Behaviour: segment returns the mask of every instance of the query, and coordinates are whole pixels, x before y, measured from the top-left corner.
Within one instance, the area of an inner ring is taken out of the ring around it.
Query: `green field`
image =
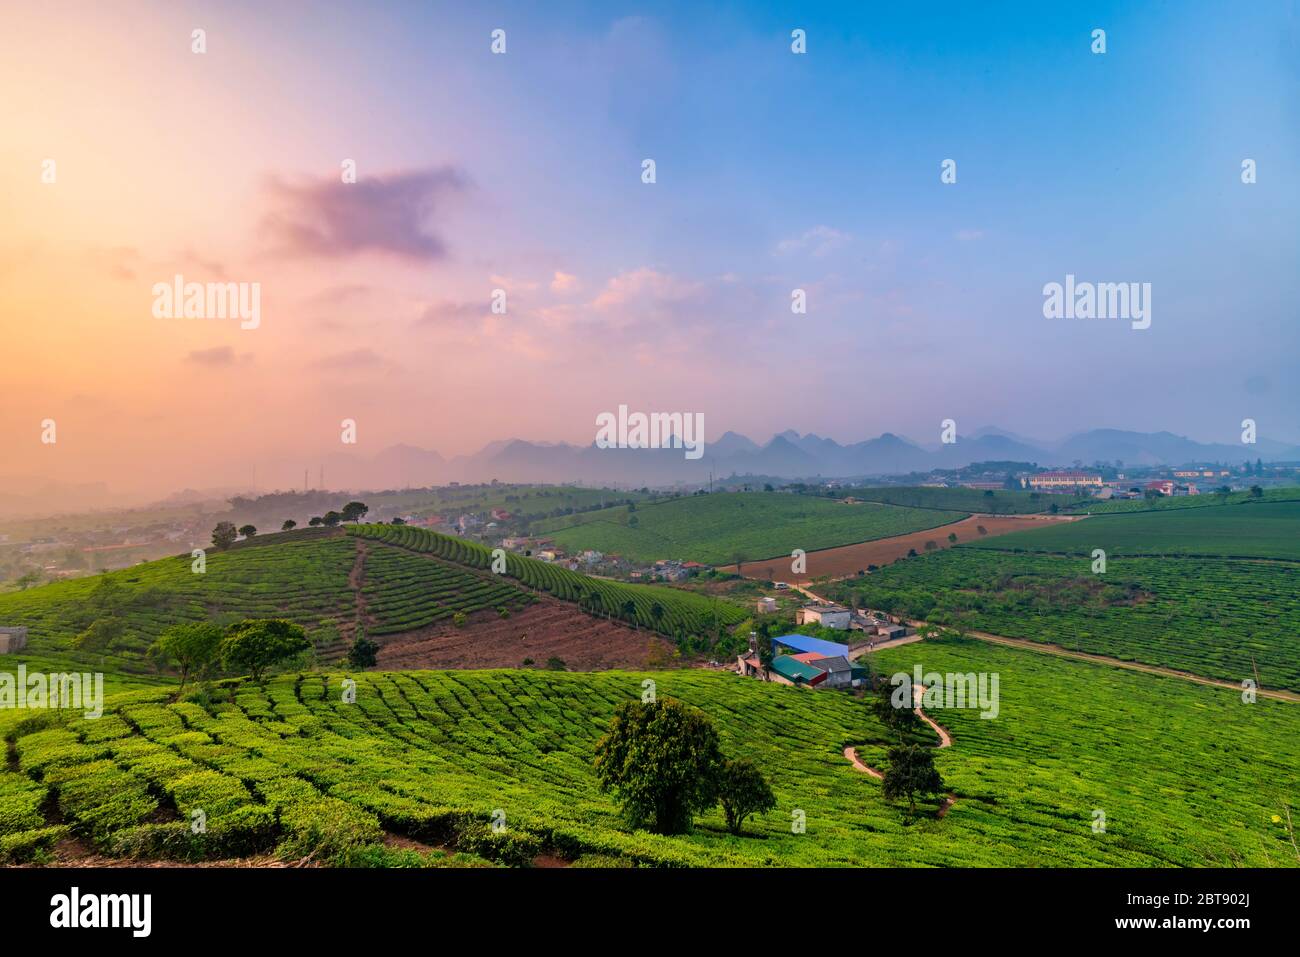
[[[735,604],[668,587],[629,584],[590,577],[557,565],[507,552],[507,563],[503,578],[609,616],[677,638],[703,635],[747,619],[749,613]],[[352,533],[367,539],[400,547],[469,568],[487,570],[492,564],[492,549],[469,541],[409,526],[363,525],[351,528]]]
[[[1147,556],[1230,557],[1300,560],[1300,502],[1279,502],[1214,508],[1180,509],[1099,516],[970,543],[969,547],[1001,551],[1022,550],[1087,555],[1097,548],[1103,549],[1108,556]]]
[[[919,619],[1167,667],[1236,682],[1252,676],[1257,666],[1264,687],[1300,690],[1300,602],[1296,566],[1212,559],[1119,558],[1110,560],[1105,575],[1092,575],[1090,558],[1001,552],[962,547],[897,563],[867,577],[827,588],[827,595]]]
[[[1225,496],[1206,491],[1194,496],[1161,497],[1152,499],[1129,499],[1110,501],[1087,499],[1075,505],[1070,511],[1098,514],[1193,509],[1230,504],[1250,504],[1262,502],[1300,501],[1300,487],[1282,487],[1261,490],[1261,496],[1257,499],[1248,491],[1232,492]]]
[[[949,488],[887,486],[847,489],[846,494],[862,500],[906,507],[954,510],[970,513],[1009,514],[1029,514],[1047,512],[1054,503],[1061,509],[1089,499],[1019,490],[982,490],[959,487]]]
[[[358,673],[355,704],[342,702],[342,674],[282,675],[262,686],[235,682],[212,700],[171,703],[155,691],[120,698],[99,721],[44,715],[9,728],[18,769],[0,774],[0,855],[26,856],[70,829],[108,854],[187,858],[272,852],[293,860],[313,851],[321,861],[391,863],[392,852],[375,848],[387,832],[508,864],[526,864],[543,851],[578,859],[592,854],[642,865],[842,866],[1287,865],[1296,861],[1282,828],[1271,822],[1300,787],[1300,708],[1264,701],[1247,707],[1231,692],[985,645],[950,641],[894,649],[877,657],[883,670],[996,671],[1000,677],[1000,714],[984,721],[973,711],[936,712],[955,740],[935,758],[958,802],[943,820],[925,803],[915,823],[882,797],[879,783],[852,769],[840,752],[846,744],[859,744],[865,760],[876,760],[883,732],[862,701],[845,694],[801,690],[705,672],[562,674],[511,671]],[[743,837],[728,834],[717,811],[704,815],[687,837],[664,837],[627,829],[590,771],[594,745],[619,703],[640,698],[645,677],[657,681],[658,693],[702,708],[719,727],[724,752],[756,761],[772,781],[778,808],[750,822]],[[205,811],[208,832],[195,836],[188,825],[194,810]],[[1093,833],[1094,809],[1106,814],[1106,833]],[[494,835],[487,823],[499,810],[507,830]],[[792,833],[796,811],[807,821],[805,833]],[[44,814],[53,799],[60,821]],[[423,862],[448,862],[436,851]]]
[[[886,507],[874,504],[851,505],[811,496],[760,492],[696,495],[641,505],[632,513],[623,506],[536,524],[533,531],[553,538],[558,545],[571,551],[588,548],[642,562],[670,558],[719,565],[735,562],[738,556],[747,562],[790,554],[795,547],[808,551],[894,536],[947,524],[965,518],[966,512]]]

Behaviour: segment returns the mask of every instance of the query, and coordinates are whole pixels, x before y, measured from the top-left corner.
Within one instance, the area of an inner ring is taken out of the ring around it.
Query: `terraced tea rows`
[[[747,618],[745,610],[737,606],[672,588],[626,584],[590,577],[563,567],[507,552],[505,575],[529,587],[568,601],[579,602],[589,609],[675,637],[701,635],[711,632],[716,623],[721,626],[733,625]],[[353,534],[430,555],[475,569],[491,569],[491,549],[468,541],[409,526],[363,525],[351,529]],[[598,596],[599,604],[594,604],[592,595]]]
[[[974,630],[1056,644],[1063,647],[1158,665],[1236,682],[1253,676],[1256,668],[1265,687],[1300,690],[1300,592],[1296,565],[1217,559],[1114,558],[1103,575],[1091,573],[1091,556],[1070,557],[961,547],[897,563],[864,578],[827,587],[827,595],[941,624],[959,624]]]
[[[780,493],[751,492],[689,496],[639,505],[634,513],[617,507],[535,524],[534,531],[551,536],[560,545],[571,550],[590,548],[646,562],[670,558],[720,565],[736,562],[738,554],[746,562],[790,554],[794,547],[809,551],[877,539],[933,528],[965,517],[966,512],[881,506],[869,503],[848,504],[818,497]]]
[[[487,609],[518,610],[533,600],[531,595],[498,576],[490,577],[460,569],[431,558],[380,545],[368,550],[365,559],[362,594],[367,614],[374,619],[367,630],[373,636],[409,631],[452,617],[459,612],[469,614]]]
[[[0,595],[0,622],[9,626],[28,626],[30,652],[115,670],[134,672],[152,670],[143,654],[164,629],[178,622],[212,618],[285,617],[304,625],[313,634],[331,619],[351,618],[355,601],[347,579],[355,559],[355,543],[346,537],[288,536],[281,542],[206,554],[206,571],[195,573],[190,555],[165,559],[98,576],[55,583],[25,591]],[[94,621],[104,618],[120,618],[125,626],[122,636],[104,651],[80,651],[73,648],[73,638]],[[104,581],[119,587],[118,596],[97,607],[92,593]]]
[[[885,670],[996,671],[1001,675],[1000,714],[994,721],[951,708],[936,716],[955,739],[935,757],[958,801],[946,817],[907,824],[900,809],[883,801],[878,783],[854,770],[840,752],[854,744],[869,763],[877,759],[883,733],[861,700],[701,672],[570,674],[501,671],[358,673],[355,704],[344,703],[342,673],[280,676],[263,687],[232,681],[228,701],[168,703],[164,694],[140,691],[119,699],[102,719],[52,724],[45,715],[10,730],[19,769],[0,774],[0,846],[16,857],[59,839],[64,827],[106,852],[184,858],[277,850],[284,857],[357,862],[389,833],[458,847],[505,863],[525,863],[545,849],[571,858],[594,852],[652,865],[1050,865],[1283,864],[1295,860],[1283,829],[1270,821],[1300,785],[1300,709],[1279,702],[1244,705],[1230,692],[979,644],[945,643],[904,646],[876,656]],[[645,677],[656,681],[658,693],[695,704],[716,721],[726,753],[754,760],[771,779],[779,805],[737,837],[726,832],[718,811],[705,815],[688,837],[672,838],[627,830],[590,772],[595,743],[618,704],[641,697]],[[41,811],[52,796],[63,820],[46,820]],[[1107,814],[1104,835],[1091,828],[1097,807]],[[496,835],[486,823],[499,810],[507,829]],[[190,821],[201,810],[207,833],[192,835]]]

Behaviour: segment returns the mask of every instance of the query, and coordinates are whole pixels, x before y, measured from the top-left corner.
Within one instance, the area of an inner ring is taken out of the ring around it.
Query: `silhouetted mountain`
[[[394,488],[497,479],[504,482],[582,483],[632,487],[706,483],[711,473],[717,482],[733,476],[759,476],[791,479],[872,477],[955,468],[982,461],[1035,462],[1044,467],[1071,467],[1076,460],[1089,467],[1099,461],[1127,465],[1236,464],[1261,458],[1267,461],[1300,461],[1300,447],[1264,440],[1254,445],[1208,444],[1166,432],[1152,433],[1100,429],[1074,435],[1056,445],[1034,442],[1001,429],[985,426],[972,435],[959,435],[956,443],[925,448],[893,433],[846,445],[825,437],[785,430],[763,445],[735,432],[726,432],[716,441],[706,442],[701,458],[689,459],[684,448],[612,449],[512,439],[492,442],[475,454],[446,460],[436,451],[398,444],[369,457],[353,451],[335,453],[324,460],[326,488]],[[310,484],[318,484],[314,468]]]

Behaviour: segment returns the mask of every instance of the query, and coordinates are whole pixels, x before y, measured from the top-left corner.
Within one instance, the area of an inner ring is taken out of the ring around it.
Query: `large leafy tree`
[[[202,676],[217,662],[226,631],[213,622],[199,622],[175,625],[165,630],[150,649],[150,654],[158,661],[175,665],[180,670],[182,691],[190,675]]]
[[[737,761],[726,760],[718,770],[718,790],[728,829],[738,836],[742,831],[745,819],[755,813],[764,813],[775,808],[776,800],[769,784],[758,768],[749,760],[744,759]]]
[[[302,626],[283,619],[249,619],[230,627],[221,646],[221,660],[230,671],[250,674],[254,681],[259,681],[267,668],[296,656],[311,647]]]
[[[238,537],[238,531],[233,523],[226,521],[222,521],[215,526],[212,533],[212,545],[218,549],[225,549],[232,545]]]
[[[368,506],[361,502],[357,501],[351,501],[344,506],[341,513],[341,519],[345,522],[357,522],[369,512]]]
[[[903,744],[890,749],[888,756],[888,766],[883,777],[883,794],[889,800],[906,799],[909,804],[909,813],[914,815],[917,796],[943,792],[944,784],[934,764],[931,750],[914,744]]]
[[[329,511],[323,516],[322,521],[324,525],[330,527],[337,526],[343,518],[339,512],[331,510]]]
[[[647,703],[627,702],[616,711],[607,734],[596,744],[595,770],[602,790],[615,793],[629,822],[636,827],[645,827],[661,834],[681,834],[690,830],[694,814],[710,807],[718,800],[718,769],[723,761],[716,729],[703,713],[672,699]]]

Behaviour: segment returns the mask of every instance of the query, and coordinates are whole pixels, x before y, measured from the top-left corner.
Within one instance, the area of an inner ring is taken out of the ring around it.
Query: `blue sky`
[[[162,481],[221,482],[232,443],[253,459],[318,457],[345,416],[362,420],[369,452],[400,441],[459,455],[504,437],[591,442],[595,414],[619,408],[705,413],[710,436],[731,428],[761,440],[788,427],[852,442],[891,430],[928,443],[950,417],[964,433],[989,424],[1048,439],[1094,427],[1170,430],[1208,441],[1236,441],[1242,418],[1255,418],[1261,437],[1300,442],[1300,228],[1300,8],[1295,4],[737,4],[125,3],[105,6],[21,0],[0,12],[0,79],[29,94],[0,103],[0,170],[15,187],[0,203],[10,227],[0,245],[0,308],[41,316],[11,334],[15,399],[0,415],[6,435],[54,414],[102,445],[61,459],[66,475],[142,468]],[[150,322],[147,290],[182,269],[190,277],[260,281],[267,315],[255,334],[232,325]],[[1083,281],[1151,283],[1152,325],[1044,319],[1042,286],[1070,274]],[[171,397],[184,390],[223,395],[219,410],[175,409]],[[57,190],[30,174],[49,155],[61,158]],[[19,444],[16,468],[47,469],[45,451]],[[340,193],[340,159],[357,161],[359,190]],[[495,288],[509,292],[508,317],[485,312]],[[792,289],[807,290],[808,314],[791,314]],[[208,31],[204,57],[189,50],[192,28]],[[507,55],[489,52],[494,28],[506,29]],[[641,183],[642,159],[656,160],[657,183]],[[957,183],[939,182],[944,159],[957,161]],[[806,30],[807,53],[790,52],[793,29]],[[1240,182],[1245,158],[1257,162],[1258,183]],[[203,435],[192,450],[168,444],[175,435]],[[1091,52],[1093,29],[1106,30],[1106,53]]]

